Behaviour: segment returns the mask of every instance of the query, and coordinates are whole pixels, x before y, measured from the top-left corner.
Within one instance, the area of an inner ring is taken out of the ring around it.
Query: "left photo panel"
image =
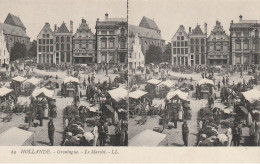
[[[128,33],[127,0],[79,0],[75,1],[67,0],[0,0],[1,9],[0,14],[0,139],[0,146],[128,146],[128,93],[127,89],[128,79],[127,63],[128,55]]]

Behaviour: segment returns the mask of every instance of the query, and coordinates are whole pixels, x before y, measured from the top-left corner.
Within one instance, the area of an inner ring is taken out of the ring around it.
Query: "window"
[[[49,46],[46,46],[46,52],[49,52]]]
[[[106,49],[107,47],[107,40],[108,39],[105,38],[101,39],[101,47],[102,49]]]
[[[45,46],[42,46],[42,52],[45,52]]]
[[[173,48],[173,54],[176,54],[176,48]]]
[[[199,44],[199,39],[196,39],[196,44]]]
[[[243,49],[245,50],[249,50],[249,42],[250,41],[246,40],[245,39]]]
[[[66,61],[69,62],[70,62],[70,54],[71,53],[67,52],[66,57]]]
[[[174,65],[176,65],[176,57],[172,58],[174,59]]]
[[[185,43],[185,47],[188,46],[188,42],[186,40]]]
[[[203,53],[205,50],[204,46],[201,46],[201,52]]]
[[[188,54],[188,48],[185,48],[185,54]]]
[[[41,46],[38,46],[38,51],[41,52],[42,50],[41,51]]]
[[[235,41],[235,49],[237,50],[241,50],[241,41],[239,39]]]
[[[191,39],[190,42],[190,44],[194,44],[194,39]]]
[[[64,50],[64,44],[61,44],[61,50]]]
[[[50,46],[50,52],[53,52],[53,46]]]
[[[181,40],[184,40],[184,36],[181,36]]]
[[[196,51],[195,49],[196,53],[199,53],[199,46],[195,46]]]
[[[180,36],[177,36],[177,40],[180,40]]]
[[[42,34],[42,37],[45,38],[45,34]]]
[[[205,54],[201,54],[201,64],[205,64]]]
[[[220,49],[222,52],[223,50],[223,46],[221,44]]]
[[[47,38],[49,38],[49,34],[46,34]]]
[[[59,51],[59,44],[56,44],[56,50]]]
[[[249,36],[249,31],[245,30],[244,32],[243,30],[243,35],[245,36]]]
[[[114,45],[115,40],[116,39],[112,38],[110,39],[109,40],[109,48],[112,49],[115,47],[115,43]]]
[[[46,44],[49,44],[49,39],[46,39]]]
[[[45,44],[45,39],[42,39],[42,44]]]
[[[194,46],[191,46],[191,53],[194,53]]]
[[[121,35],[125,35],[125,29],[123,28],[122,27],[120,31]]]
[[[70,42],[70,36],[67,36],[67,42]]]
[[[180,42],[177,42],[177,47],[180,47]]]
[[[40,38],[38,41],[40,45],[41,43],[42,45],[41,41],[42,42]],[[11,39],[10,38],[10,40],[11,40]]]
[[[184,48],[181,48],[181,54],[184,54]]]
[[[61,52],[61,62],[65,62],[64,52]]]
[[[57,35],[56,40],[56,42],[59,42],[59,37]]]
[[[239,37],[241,36],[241,32],[236,32],[236,36]]]
[[[182,35],[182,32],[179,32],[179,35]]]
[[[107,31],[105,30],[101,30],[101,34],[105,35],[106,33],[107,35]]]
[[[184,47],[184,42],[181,42],[181,47]]]
[[[201,40],[201,44],[205,44],[203,37]]]
[[[121,39],[120,44],[120,48],[126,48],[125,44],[125,40],[123,39]]]
[[[53,39],[50,39],[50,44],[53,44]]]
[[[111,35],[115,34],[115,31],[113,30],[109,30],[109,34]]]
[[[61,36],[61,42],[64,42],[64,36]]]
[[[70,44],[67,44],[67,49],[69,52],[70,48]]]
[[[196,60],[195,58],[195,60],[196,64],[200,64],[199,61],[199,55],[195,55]]]
[[[180,48],[177,48],[177,54],[180,54]]]
[[[176,46],[176,42],[174,40],[173,45],[175,48]]]

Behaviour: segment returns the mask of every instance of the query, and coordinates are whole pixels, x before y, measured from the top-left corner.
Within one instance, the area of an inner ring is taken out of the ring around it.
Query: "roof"
[[[144,16],[141,21],[139,25],[141,27],[142,27],[155,30],[159,30],[160,31],[159,27],[157,25],[154,20],[153,20],[149,18]]]
[[[160,83],[161,83],[161,81],[157,79],[151,79],[147,81],[147,83],[157,85]]]
[[[168,87],[171,87],[175,85],[175,82],[170,80],[167,80],[162,82],[158,85],[164,85]]]
[[[119,23],[124,22],[122,23],[127,23],[127,18],[107,18],[106,20],[102,21],[97,21],[97,26],[103,25],[108,26],[109,25],[113,26]]]
[[[183,92],[179,90],[175,90],[177,91],[168,92],[167,96],[165,97],[169,100],[177,96],[181,99],[183,100],[187,100],[188,98],[188,92]]]
[[[187,36],[188,38],[188,35],[183,25],[180,25],[178,29],[172,38],[173,41],[174,39],[174,37],[179,36],[179,32],[182,32],[186,38]],[[177,38],[176,37],[176,39],[177,39]]]
[[[128,91],[126,89],[122,88],[115,88],[117,89],[109,90],[108,92],[113,99],[118,102],[121,100],[126,100],[128,93]]]
[[[206,79],[202,79],[199,81],[199,85],[208,84],[214,85],[214,82],[212,80]]]
[[[23,82],[25,83],[29,83],[35,85],[39,84],[40,83],[40,79],[38,79],[33,77],[31,79],[27,79],[27,80]]]
[[[255,89],[250,90],[245,92],[242,92],[242,93],[246,100],[247,100],[251,103],[254,103],[256,101],[260,101],[260,91]]]
[[[32,94],[33,97],[37,97],[41,95],[43,95],[47,97],[52,98],[54,94],[54,90],[48,90],[47,88],[43,87],[44,88],[36,89],[34,90]]]
[[[149,92],[146,92],[141,90],[137,90],[129,93],[129,97],[132,98],[137,99],[147,94]]]
[[[38,38],[44,29],[48,30],[53,36],[54,33],[51,28],[49,23],[45,23],[44,27],[42,29],[38,35]]]
[[[63,22],[62,24],[58,29],[56,33],[70,33],[65,23]]]
[[[12,80],[20,82],[23,82],[28,79],[25,78],[20,76],[15,76],[17,77],[12,78]]]
[[[26,32],[21,29],[20,27],[14,26],[8,24],[2,23],[0,23],[0,30],[3,30],[3,33],[6,35],[12,35],[16,36],[25,37],[29,38],[26,33]]]
[[[66,78],[65,78],[63,82],[66,84],[67,83],[71,82],[80,83],[78,78],[76,78],[71,76]]]
[[[148,38],[156,39],[161,40],[163,40],[160,35],[161,34],[157,33],[157,31],[149,29],[142,27],[131,25],[129,23],[129,36],[133,35],[134,37],[138,32],[139,36],[139,37]]]
[[[194,28],[196,29],[193,29],[190,35],[204,35],[204,34],[201,29],[200,26],[201,25],[198,25]]]
[[[109,22],[127,22],[127,18],[108,18],[104,21]]]
[[[13,89],[5,88],[7,87],[4,87],[0,88],[0,96],[4,96],[13,91]]]
[[[7,17],[6,18],[4,23],[7,24],[20,27],[25,28],[24,24],[22,22],[19,17],[16,16],[9,13]]]

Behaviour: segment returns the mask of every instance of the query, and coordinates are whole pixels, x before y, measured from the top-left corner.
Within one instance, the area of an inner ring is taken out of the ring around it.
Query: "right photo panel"
[[[260,5],[260,1],[254,0],[247,1],[243,0],[159,0],[128,0],[128,49],[128,69],[129,105],[128,136],[129,146],[212,146],[259,146],[260,122],[260,39],[259,35],[260,27],[260,10],[251,10]]]

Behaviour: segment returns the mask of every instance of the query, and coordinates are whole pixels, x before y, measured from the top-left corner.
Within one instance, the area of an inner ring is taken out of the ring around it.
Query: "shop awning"
[[[118,102],[122,100],[126,100],[126,99],[128,95],[128,91],[126,89],[122,88],[115,88],[117,89],[109,90],[108,92],[113,99]]]
[[[23,82],[27,79],[26,78],[19,76],[17,76],[11,79],[14,81],[21,82]]]
[[[199,85],[208,84],[214,85],[214,82],[212,80],[206,79],[202,79],[199,81]]]
[[[80,83],[79,79],[71,76],[66,78],[65,78],[63,82],[66,84],[67,83],[73,82],[78,83]]]
[[[137,90],[129,93],[129,97],[132,98],[137,99],[147,94],[149,92],[146,92],[141,90]]]
[[[162,82],[158,85],[164,85],[170,88],[171,86],[172,88],[175,84],[176,83],[170,80],[167,80]]]
[[[0,95],[1,97],[6,95],[12,92],[13,90],[14,89],[5,88],[7,87],[4,87],[0,88]]]
[[[23,82],[25,83],[29,83],[34,85],[38,85],[40,83],[40,79],[39,79],[32,77],[34,78],[28,79],[25,81]]]
[[[151,79],[147,81],[147,83],[157,85],[160,83],[161,83],[161,81],[157,79]]]
[[[43,87],[44,88],[36,89],[34,90],[32,94],[33,97],[37,97],[41,95],[43,95],[47,97],[52,98],[54,94],[54,91],[52,90],[48,90],[47,88]]]
[[[260,101],[260,91],[255,89],[250,90],[245,92],[242,92],[242,93],[246,100],[250,102],[251,103],[253,103],[257,101]]]
[[[169,100],[175,97],[176,96],[177,96],[181,99],[183,100],[187,100],[188,98],[188,93],[186,92],[182,92],[181,90],[178,90],[174,91],[168,92],[167,96],[165,97]]]

